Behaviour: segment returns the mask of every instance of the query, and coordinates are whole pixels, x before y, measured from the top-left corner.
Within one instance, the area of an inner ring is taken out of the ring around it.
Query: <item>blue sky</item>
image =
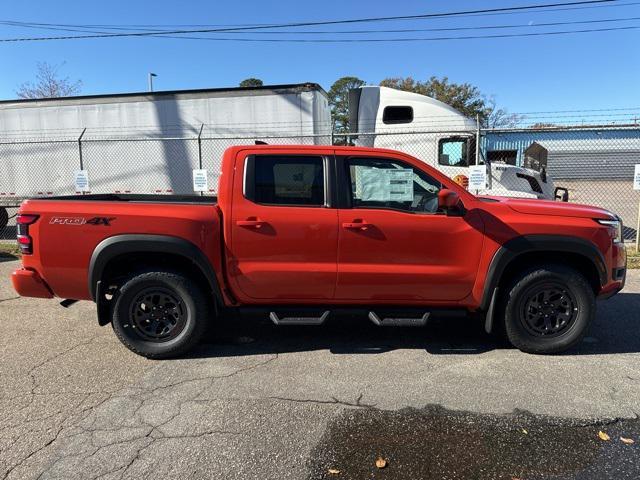
[[[262,78],[267,84],[317,82],[328,90],[335,79],[345,75],[356,75],[373,84],[389,76],[412,76],[419,79],[446,75],[455,82],[471,82],[512,112],[633,107],[640,106],[640,29],[612,32],[520,38],[414,43],[305,44],[238,43],[154,38],[133,38],[11,43],[0,43],[0,99],[14,98],[17,85],[33,78],[38,60],[56,64],[66,62],[60,73],[83,81],[83,94],[145,91],[148,71],[157,73],[156,90],[236,86],[240,80],[250,76]],[[234,24],[277,23],[416,14],[552,2],[532,0],[467,1],[463,0],[347,1],[302,2],[289,0],[269,1],[128,1],[88,2],[58,0],[52,1],[6,2],[0,20],[74,24]],[[323,30],[343,28],[354,29],[434,28],[640,17],[640,2],[624,0],[617,3],[636,5],[543,13],[526,12],[517,14],[449,19],[406,21],[319,28]],[[12,27],[0,25],[0,38],[65,34],[61,32]],[[554,28],[571,29],[640,25],[640,20],[601,25],[580,25]],[[474,32],[423,32],[405,36],[466,35]],[[540,27],[537,31],[550,31],[552,27]],[[386,34],[376,34],[371,37],[382,38]],[[238,37],[258,36],[247,33]]]

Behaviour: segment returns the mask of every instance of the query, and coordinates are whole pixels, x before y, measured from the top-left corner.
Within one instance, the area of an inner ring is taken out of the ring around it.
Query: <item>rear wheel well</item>
[[[199,285],[205,293],[212,290],[209,281],[200,269],[188,258],[177,254],[153,252],[145,252],[141,253],[133,252],[116,256],[108,262],[103,271],[100,280],[103,282],[104,288],[115,286],[119,286],[129,277],[137,272],[150,270],[179,272],[191,279]],[[135,268],[131,267],[135,264]]]
[[[96,293],[96,301],[98,309],[98,321],[100,325],[105,325],[111,322],[112,308],[114,295],[118,294],[118,289],[134,274],[152,271],[169,271],[182,274],[198,285],[206,297],[215,312],[219,307],[213,287],[204,273],[192,260],[185,256],[173,253],[147,252],[128,252],[114,257],[107,262],[99,279],[101,287]]]
[[[585,256],[577,253],[568,252],[540,251],[535,251],[519,255],[506,266],[498,283],[498,286],[503,287],[508,286],[514,279],[518,275],[524,271],[539,265],[554,263],[570,267],[581,273],[587,280],[593,291],[597,295],[601,289],[600,278],[598,271],[592,260]]]

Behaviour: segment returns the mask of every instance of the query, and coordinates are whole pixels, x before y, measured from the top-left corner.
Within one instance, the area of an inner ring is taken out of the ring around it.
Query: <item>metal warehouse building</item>
[[[491,160],[502,160],[513,165],[524,166],[535,166],[536,161],[545,163],[548,173],[555,179],[631,179],[633,175],[634,165],[640,162],[640,126],[623,128],[582,128],[555,130],[537,130],[533,129],[495,132],[487,133],[484,143],[485,154]]]

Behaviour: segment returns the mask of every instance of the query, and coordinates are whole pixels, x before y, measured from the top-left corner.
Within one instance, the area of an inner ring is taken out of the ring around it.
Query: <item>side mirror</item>
[[[458,206],[460,202],[460,197],[455,191],[447,189],[441,189],[438,194],[438,207],[446,211],[450,209],[454,208]]]

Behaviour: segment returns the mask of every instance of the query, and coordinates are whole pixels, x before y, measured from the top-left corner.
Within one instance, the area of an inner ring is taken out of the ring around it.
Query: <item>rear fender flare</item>
[[[197,267],[206,279],[219,305],[223,304],[222,296],[219,284],[213,267],[201,249],[194,244],[182,238],[162,235],[138,234],[129,234],[110,237],[99,243],[92,254],[89,267],[88,282],[89,291],[93,300],[98,304],[99,322],[102,326],[107,323],[109,319],[103,317],[108,313],[104,303],[99,300],[104,296],[98,294],[101,289],[101,283],[104,272],[110,261],[123,254],[140,253],[160,253],[177,255]]]

